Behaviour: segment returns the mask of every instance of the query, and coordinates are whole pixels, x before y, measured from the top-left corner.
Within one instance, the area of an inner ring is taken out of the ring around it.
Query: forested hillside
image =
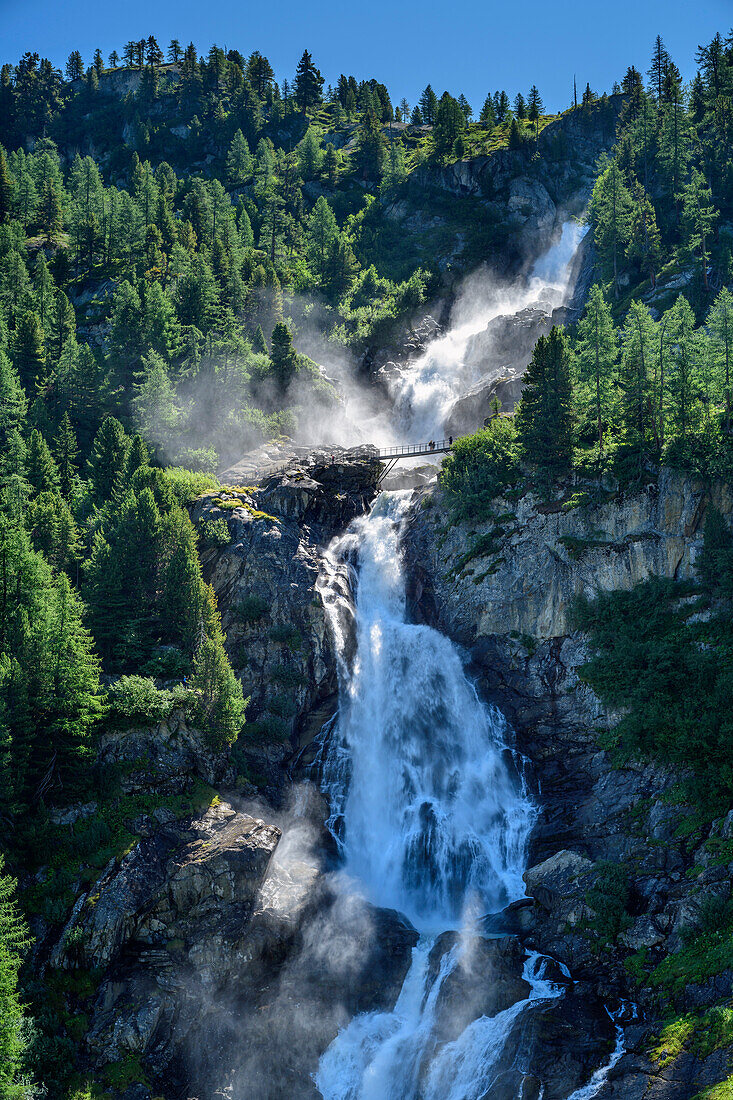
[[[202,552],[231,542],[226,519],[196,529],[188,508],[201,493],[220,491],[217,472],[265,440],[296,436],[314,415],[326,422],[342,398],[323,368],[301,350],[313,334],[338,357],[358,359],[373,345],[394,340],[427,302],[453,291],[455,279],[514,241],[495,195],[452,195],[440,186],[446,166],[507,153],[525,176],[539,178],[560,149],[572,162],[572,126],[617,125],[611,151],[600,160],[587,212],[596,255],[595,280],[577,325],[542,338],[535,349],[517,414],[456,445],[440,477],[458,519],[480,516],[498,491],[530,485],[546,494],[577,476],[588,493],[602,493],[608,476],[623,488],[646,482],[662,463],[707,477],[732,478],[733,311],[733,37],[717,36],[698,50],[699,72],[688,89],[659,38],[646,77],[632,65],[606,96],[588,86],[561,115],[547,115],[538,88],[491,92],[476,111],[457,88],[438,96],[429,83],[417,104],[393,103],[384,83],[341,75],[330,87],[306,49],[293,75],[278,81],[266,56],[212,47],[203,55],[173,39],[165,55],[152,36],[85,59],[73,51],[63,74],[35,53],[3,66],[0,78],[0,817],[4,831],[0,869],[0,1097],[96,1097],[136,1080],[132,1062],[96,1083],[79,1054],[97,976],[91,969],[45,969],[31,944],[59,939],[80,889],[92,886],[105,866],[136,843],[128,822],[161,805],[178,819],[215,797],[205,784],[161,795],[124,789],[124,767],[95,767],[98,739],[110,730],[183,716],[213,756],[230,752],[245,781],[240,745],[264,734],[262,722],[245,726],[246,699],[231,666],[214,591],[203,579]],[[716,599],[730,596],[733,554],[727,530],[711,530],[701,584]],[[699,751],[702,772],[710,776],[729,749],[727,729],[716,726]],[[397,229],[392,210],[399,201],[420,212],[411,235]],[[729,661],[733,643],[722,628],[703,637]],[[591,611],[582,611],[602,651],[612,644]],[[62,809],[70,803],[94,807],[70,828]],[[690,724],[681,714],[672,756],[689,763],[679,745]],[[249,626],[264,613],[254,602],[237,610]],[[641,739],[633,714],[624,731],[630,749]],[[253,515],[251,488],[234,488]],[[587,675],[603,692],[603,678],[594,665]],[[216,505],[226,513],[236,499],[223,494]],[[720,678],[715,706],[724,698],[728,680]],[[278,644],[298,646],[286,629]],[[655,725],[652,750],[664,740]]]

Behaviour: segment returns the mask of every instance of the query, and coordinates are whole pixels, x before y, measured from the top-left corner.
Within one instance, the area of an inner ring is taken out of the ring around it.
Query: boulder
[[[576,903],[579,895],[584,895],[589,886],[588,873],[593,869],[592,861],[572,851],[560,851],[541,863],[527,870],[523,876],[528,894],[536,899],[542,907],[548,911],[556,909],[559,904]]]

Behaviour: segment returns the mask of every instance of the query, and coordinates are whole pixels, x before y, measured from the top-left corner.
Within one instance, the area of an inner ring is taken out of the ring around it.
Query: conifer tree
[[[321,195],[317,200],[308,221],[308,256],[311,269],[316,275],[321,286],[325,281],[331,247],[334,241],[338,239],[339,233],[335,217],[325,197]]]
[[[26,476],[33,489],[37,492],[57,491],[59,487],[59,472],[48,445],[39,431],[35,429],[31,433],[28,448],[26,462]]]
[[[429,83],[421,95],[419,103],[420,110],[424,124],[433,125],[436,118],[438,107],[438,103],[437,96]]]
[[[4,874],[4,857],[0,852],[0,1096],[9,1100],[20,1099],[28,1091],[21,1085],[22,1060],[26,1045],[23,1030],[23,1013],[18,987],[18,977],[23,957],[31,942],[30,934],[19,910],[16,899],[16,882],[11,876]],[[0,666],[0,694],[2,690],[2,679],[11,676],[9,669]],[[0,753],[3,754],[3,716],[0,710]],[[0,768],[4,761],[0,755]],[[12,764],[5,771],[12,771]],[[9,782],[13,776],[7,775]]]
[[[0,148],[0,224],[7,222],[10,218],[12,212],[13,202],[13,187],[10,175],[8,169],[7,161],[4,149]]]
[[[723,287],[710,308],[707,318],[707,325],[713,341],[713,352],[717,357],[724,377],[725,423],[726,433],[731,434],[731,367],[733,363],[733,296],[727,287]]]
[[[274,375],[281,389],[286,391],[297,369],[297,355],[292,344],[292,336],[289,328],[284,322],[280,322],[273,327],[270,356]]]
[[[100,427],[93,441],[87,467],[94,503],[102,507],[110,497],[124,470],[129,442],[122,426],[114,417],[107,417]]]
[[[62,494],[67,500],[71,495],[77,470],[76,460],[79,450],[76,438],[68,413],[65,411],[54,439],[53,449],[59,476],[59,486]]]
[[[247,179],[251,176],[253,163],[248,143],[241,130],[237,129],[232,139],[227,156],[226,163],[228,177],[231,183],[240,183]]]
[[[595,284],[591,287],[584,313],[578,325],[578,336],[575,350],[578,364],[578,385],[576,389],[576,397],[580,404],[581,418],[592,410],[596,425],[599,454],[602,461],[604,450],[604,429],[610,427],[614,414],[616,401],[615,370],[618,353],[617,335],[611,312],[600,285]]]
[[[645,459],[652,449],[660,446],[656,425],[653,380],[656,340],[656,330],[647,305],[638,301],[632,301],[622,334],[622,347],[623,415],[627,445],[638,455],[638,468],[640,473]]]
[[[719,216],[712,202],[712,192],[702,172],[693,167],[690,180],[683,190],[683,223],[687,246],[692,253],[699,253],[701,271],[704,289],[708,291],[708,243],[714,226]]]
[[[253,349],[256,353],[261,354],[269,355],[269,350],[263,332],[262,327],[259,323],[255,330],[253,338]]]
[[[547,336],[541,336],[535,346],[530,363],[523,377],[524,389],[516,416],[518,435],[526,461],[538,471],[541,480],[546,483],[568,470],[572,464],[572,387],[569,349],[564,331],[554,326]]]
[[[603,261],[613,274],[614,293],[618,298],[618,262],[628,242],[631,230],[632,200],[616,160],[614,158],[600,174],[594,186],[590,207],[590,217],[594,228],[595,242]]]
[[[128,486],[133,475],[138,470],[148,465],[149,461],[149,454],[148,449],[143,439],[139,434],[135,434],[132,439],[126,458],[124,473],[124,481]]]
[[[295,97],[301,111],[305,113],[322,101],[322,91],[324,80],[320,72],[313,63],[312,57],[308,50],[304,50],[296,70],[295,81]]]
[[[38,315],[34,310],[27,310],[20,315],[12,341],[11,348],[13,363],[28,395],[32,396],[46,384],[46,357],[43,334]]]
[[[646,191],[639,181],[635,181],[632,194],[632,208],[627,251],[629,258],[638,262],[641,268],[649,277],[653,289],[656,285],[656,272],[661,254],[661,240],[654,208]]]
[[[535,123],[535,140],[538,141],[539,129],[539,120],[544,108],[542,99],[536,85],[532,85],[529,93],[527,105],[527,116],[530,122]]]

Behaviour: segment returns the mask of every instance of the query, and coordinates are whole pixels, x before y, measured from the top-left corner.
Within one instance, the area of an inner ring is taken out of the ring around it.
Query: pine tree
[[[9,221],[11,216],[13,205],[13,186],[8,169],[7,161],[4,149],[0,145],[0,224]]]
[[[699,253],[704,290],[708,291],[708,244],[711,233],[719,215],[712,202],[712,192],[702,172],[693,167],[690,180],[683,190],[683,226],[687,246],[691,253]]]
[[[70,498],[77,471],[76,460],[79,450],[75,434],[68,413],[65,412],[59,425],[58,430],[54,439],[53,450],[58,470],[60,491],[66,499]]]
[[[269,355],[269,351],[261,325],[258,324],[255,330],[252,343],[253,349],[256,353],[260,354]]]
[[[541,336],[535,346],[530,363],[523,377],[524,389],[516,416],[518,435],[526,461],[538,471],[541,480],[546,483],[568,470],[572,464],[572,388],[569,350],[563,329],[553,327],[547,336]]]
[[[355,161],[365,179],[380,180],[382,175],[386,150],[384,136],[375,112],[370,109],[365,111],[358,131]]]
[[[528,96],[527,113],[528,120],[535,124],[535,139],[538,140],[539,130],[539,120],[544,110],[543,102],[539,92],[536,86],[532,85]]]
[[[251,177],[253,164],[249,146],[241,130],[239,128],[233,136],[227,156],[226,162],[228,178],[233,183],[240,183]]]
[[[323,160],[322,135],[320,130],[311,124],[297,148],[299,170],[304,182],[312,179],[317,175]]]
[[[656,285],[656,273],[661,255],[661,240],[654,208],[648,195],[641,183],[635,180],[632,195],[632,210],[627,253],[630,259],[638,262],[642,270],[649,276],[653,289]]]
[[[631,230],[632,200],[615,158],[600,174],[594,186],[590,207],[590,217],[594,228],[595,242],[602,260],[612,270],[615,297],[618,297],[618,262],[628,242]]]
[[[707,318],[707,325],[712,337],[713,352],[717,357],[723,373],[724,381],[725,416],[726,433],[730,435],[731,429],[731,367],[733,363],[733,295],[725,286],[717,296],[710,309]]]
[[[487,95],[481,110],[479,121],[487,130],[493,129],[496,124],[496,119],[491,95]]]
[[[19,430],[27,411],[27,400],[18,375],[4,352],[0,350],[0,453],[3,450],[11,433]]]
[[[338,239],[339,233],[335,217],[332,210],[324,196],[319,196],[308,220],[308,258],[311,269],[316,275],[318,281],[322,286],[325,282],[328,263],[332,244]]]
[[[623,353],[622,358],[623,416],[627,446],[638,455],[638,468],[640,473],[645,459],[651,450],[660,448],[655,411],[655,396],[653,382],[653,372],[655,360],[656,330],[647,305],[638,301],[632,301],[622,334]]]
[[[330,187],[335,189],[338,179],[338,161],[335,149],[333,144],[330,142],[326,144],[323,165],[324,173]]]
[[[139,434],[135,434],[132,439],[126,458],[124,473],[124,482],[128,486],[134,473],[149,464],[149,454],[148,449],[143,439]]]
[[[70,52],[65,67],[65,73],[67,80],[71,81],[80,80],[84,74],[84,67],[81,53],[77,50]]]
[[[433,125],[436,118],[438,107],[438,100],[430,84],[428,84],[421,95],[419,103],[420,110],[424,124]]]
[[[23,1012],[18,987],[18,977],[23,957],[31,942],[28,929],[22,917],[16,901],[16,881],[4,873],[4,857],[0,852],[0,1096],[12,1100],[28,1094],[21,1084],[22,1061],[26,1046],[23,1030]],[[0,709],[0,754],[3,754],[3,715]],[[2,676],[9,677],[10,669],[0,666],[0,693],[2,689]],[[8,809],[7,805],[1,808],[5,813]]]
[[[242,686],[233,673],[224,649],[218,614],[214,611],[215,620],[211,636],[204,638],[197,651],[194,663],[192,686],[197,700],[193,719],[215,749],[222,750],[237,739],[243,727],[246,704],[243,698]],[[207,589],[210,606],[215,607],[213,591]]]
[[[575,350],[578,364],[578,384],[576,388],[576,397],[580,406],[579,412],[581,420],[592,412],[596,426],[599,454],[602,461],[604,450],[604,428],[607,432],[613,424],[616,402],[615,371],[618,354],[617,335],[611,312],[600,285],[596,284],[591,287],[584,313],[578,325],[578,336]]]
[[[322,91],[324,80],[320,72],[313,63],[311,54],[305,49],[296,69],[295,82],[295,97],[300,110],[305,113],[322,101]]]
[[[20,315],[11,345],[11,352],[13,363],[29,396],[33,395],[44,386],[47,378],[46,371],[46,356],[42,329],[37,313],[32,310],[28,310]]]
[[[101,508],[111,496],[118,481],[123,473],[129,442],[122,426],[114,417],[107,417],[100,427],[93,441],[87,468],[91,484],[93,501]]]
[[[48,445],[39,431],[34,429],[31,433],[28,448],[26,462],[26,473],[28,481],[36,492],[46,492],[58,490],[60,485],[59,472]]]
[[[271,349],[270,356],[274,375],[282,391],[287,389],[297,369],[297,355],[292,344],[292,336],[289,328],[285,323],[279,322],[273,329],[271,340]]]
[[[665,47],[662,38],[658,35],[656,39],[650,67],[648,71],[651,92],[655,97],[658,103],[662,103],[664,83],[670,64],[670,56]]]

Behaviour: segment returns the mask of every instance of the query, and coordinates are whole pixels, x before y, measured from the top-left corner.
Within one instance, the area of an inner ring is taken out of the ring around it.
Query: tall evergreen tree
[[[564,331],[554,326],[547,336],[541,336],[535,346],[530,363],[523,377],[524,389],[516,416],[518,435],[526,461],[537,470],[543,482],[548,482],[558,475],[567,471],[572,465],[572,387],[569,349]]]
[[[304,114],[322,101],[322,91],[324,80],[320,72],[314,64],[311,55],[308,50],[304,50],[296,70],[295,81],[295,97],[300,109]]]
[[[78,445],[68,412],[64,413],[54,440],[53,449],[59,476],[59,486],[62,494],[67,500],[71,494],[77,470],[76,461],[79,451]]]

